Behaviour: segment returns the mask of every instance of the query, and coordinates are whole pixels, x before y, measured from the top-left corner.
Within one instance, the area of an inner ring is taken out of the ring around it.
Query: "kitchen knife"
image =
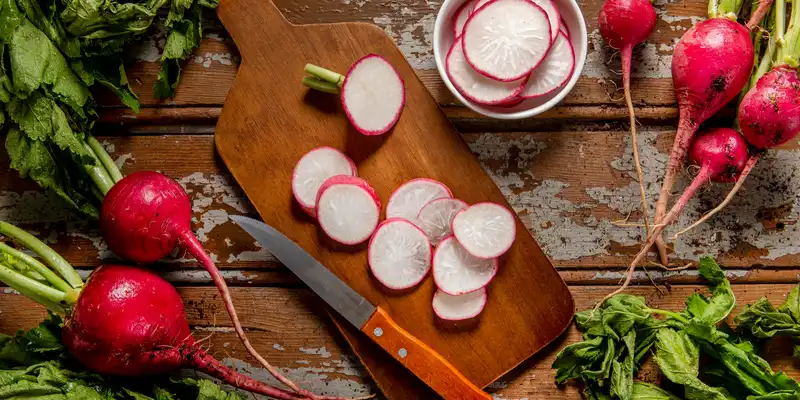
[[[414,374],[446,400],[492,399],[492,397],[467,379],[451,364],[432,349],[396,324],[384,309],[372,304],[336,276],[298,245],[275,229],[264,223],[247,217],[231,216],[231,218],[296,275],[329,305]]]

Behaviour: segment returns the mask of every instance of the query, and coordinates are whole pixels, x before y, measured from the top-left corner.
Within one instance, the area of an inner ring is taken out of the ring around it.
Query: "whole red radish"
[[[646,195],[644,184],[644,177],[639,156],[635,114],[631,97],[630,80],[632,48],[644,41],[652,34],[656,24],[656,13],[649,0],[606,0],[603,5],[598,15],[598,23],[601,34],[612,47],[620,50],[622,69],[624,94],[630,117],[630,127],[634,160],[639,184],[643,216],[647,233],[650,233],[648,218]]]
[[[668,200],[677,175],[685,162],[687,151],[694,135],[701,123],[707,120],[738,95],[748,80],[754,63],[754,51],[748,29],[733,20],[721,17],[701,21],[684,34],[676,46],[673,54],[672,67],[673,83],[680,111],[678,129],[656,207],[655,222],[661,224],[666,212]],[[656,240],[663,265],[667,265],[666,247],[659,234]]]
[[[306,393],[267,362],[253,347],[247,338],[239,320],[226,283],[218,269],[191,230],[191,203],[184,189],[174,180],[160,173],[151,171],[140,171],[128,175],[114,185],[104,198],[101,209],[100,224],[104,239],[112,251],[125,259],[142,264],[152,263],[165,257],[178,245],[195,257],[209,273],[214,283],[218,287],[237,334],[247,350],[254,357],[280,381],[299,393]]]

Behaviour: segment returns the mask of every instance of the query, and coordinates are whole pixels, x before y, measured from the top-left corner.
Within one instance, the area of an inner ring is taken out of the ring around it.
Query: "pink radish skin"
[[[479,73],[470,66],[463,53],[462,38],[458,37],[446,55],[446,71],[451,81],[459,92],[473,102],[488,105],[503,105],[516,98],[522,91],[529,79],[529,75],[517,81],[505,82],[498,82]]]
[[[434,312],[438,318],[448,321],[461,321],[471,319],[477,317],[483,310],[487,302],[487,292],[485,287],[477,291],[459,296],[452,296],[440,290],[435,293],[433,298],[432,305]]]
[[[348,175],[357,176],[357,168],[354,162],[338,149],[326,146],[322,146],[311,150],[299,160],[292,173],[292,192],[295,199],[305,212],[316,218],[315,203],[319,189],[324,181],[335,175]],[[303,193],[303,189],[309,189],[309,193]]]
[[[399,218],[390,218],[379,224],[370,240],[368,251],[368,262],[374,277],[390,290],[403,290],[411,288],[417,285],[427,276],[431,266],[432,252],[431,244],[426,234],[416,225],[407,220]],[[411,248],[403,249],[409,252],[399,255],[405,259],[398,263],[396,247],[403,244],[408,244]],[[390,269],[397,267],[402,268],[413,262],[417,263],[417,268],[406,269],[398,275]]]
[[[432,201],[425,205],[420,211],[416,219],[417,224],[430,239],[431,243],[436,246],[445,238],[452,235],[452,221],[457,213],[469,207],[467,203],[457,199],[447,198],[441,198]]]
[[[89,278],[63,327],[62,336],[65,347],[72,356],[91,370],[103,374],[123,376],[141,376],[176,372],[182,368],[189,368],[206,373],[238,388],[279,399],[290,400],[315,397],[311,395],[301,395],[270,386],[230,369],[208,354],[192,337],[180,296],[172,285],[151,271],[134,267],[114,265],[105,265],[96,269]]]
[[[544,96],[551,93],[560,88],[567,82],[574,72],[575,64],[575,57],[574,50],[568,38],[563,33],[557,33],[558,36],[544,60],[537,69],[532,72],[529,79],[520,93],[519,97],[524,99]]]
[[[571,33],[568,26],[567,25],[563,18],[561,18],[559,28],[567,37],[567,38],[571,38]]]
[[[490,0],[472,14],[464,27],[462,35],[463,51],[468,62],[479,73],[498,81],[507,82],[519,80],[531,73],[544,59],[552,44],[552,35],[547,14],[540,6],[530,0]],[[515,55],[513,63],[504,56],[510,53]]]
[[[352,125],[361,133],[367,136],[381,135],[392,129],[399,119],[405,104],[406,97],[403,79],[391,63],[382,56],[375,54],[369,54],[352,65],[345,76],[341,90],[341,99],[344,110]],[[358,91],[371,90],[371,95],[364,96]],[[367,69],[372,73],[363,73]],[[380,103],[376,104],[376,99],[380,99]],[[377,118],[377,122],[372,120]]]
[[[467,1],[458,8],[453,17],[454,40],[458,38],[462,33],[464,25],[468,19],[477,2],[478,1],[472,0],[471,1]]]
[[[470,14],[472,14],[479,9],[492,0],[479,0],[475,2],[475,3]]]
[[[218,289],[238,336],[249,353],[255,358],[279,380],[296,391],[300,390],[293,382],[284,377],[261,356],[249,342],[239,320],[226,283],[218,269],[191,230],[191,203],[187,194],[176,181],[160,173],[149,171],[139,171],[128,175],[114,185],[104,198],[101,209],[100,226],[105,240],[111,250],[119,256],[136,263],[143,264],[153,263],[167,256],[178,245],[195,257],[207,271]]]
[[[421,210],[425,205],[436,199],[443,198],[453,198],[452,193],[448,187],[442,183],[435,180],[424,178],[417,178],[406,182],[399,187],[391,194],[386,207],[386,218],[402,218],[410,221],[414,221]]]
[[[321,228],[331,239],[346,245],[354,245],[364,242],[372,235],[378,224],[380,215],[381,201],[376,191],[364,180],[358,177],[339,175],[330,178],[324,182],[318,193],[316,205],[318,220]],[[353,214],[348,218],[340,214],[349,207]],[[356,231],[354,237],[348,238],[344,237],[350,228]],[[344,200],[340,199],[340,195],[349,196]],[[345,191],[344,195],[338,192]]]
[[[561,22],[561,16],[559,10],[557,6],[553,0],[532,0],[535,4],[539,5],[548,16],[548,21],[550,25],[550,37],[551,43],[555,42],[557,36],[560,29]]]
[[[494,259],[506,253],[514,243],[516,236],[516,222],[513,213],[505,207],[494,203],[485,202],[473,205],[466,209],[459,212],[453,219],[452,230],[460,245],[473,256],[480,259]]]
[[[487,286],[493,279],[498,271],[499,263],[497,259],[482,259],[474,257],[461,246],[453,235],[442,241],[436,249],[433,256],[433,273],[434,281],[440,290],[450,295],[455,296],[466,294],[479,290]]]
[[[678,129],[656,207],[655,222],[660,224],[666,212],[668,200],[677,175],[685,161],[688,148],[699,125],[708,119],[738,95],[748,80],[754,63],[754,52],[749,32],[744,26],[726,18],[713,18],[698,23],[684,34],[676,46],[673,54],[672,65],[673,82],[679,106],[680,114]],[[662,263],[667,266],[668,262],[665,243],[659,234],[656,240]]]

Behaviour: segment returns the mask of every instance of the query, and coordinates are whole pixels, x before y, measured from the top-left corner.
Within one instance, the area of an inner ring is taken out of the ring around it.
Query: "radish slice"
[[[322,183],[329,178],[336,175],[348,175],[353,176],[357,175],[357,169],[352,160],[340,151],[331,147],[324,146],[313,149],[300,158],[294,169],[292,177],[292,191],[295,199],[305,211],[315,217],[315,205],[317,196]]]
[[[452,194],[449,188],[437,181],[423,178],[418,178],[406,182],[393,192],[388,201],[386,209],[386,218],[400,218],[415,222],[416,218],[420,211],[425,205],[438,198],[451,198]]]
[[[392,128],[399,118],[405,103],[405,93],[404,82],[395,69],[386,59],[379,55],[370,54],[357,61],[348,71],[343,82],[341,92],[341,100],[348,118],[354,127],[363,134],[370,136],[384,134]]]
[[[469,64],[464,56],[462,42],[462,37],[459,37],[450,49],[446,58],[446,71],[451,81],[460,93],[474,102],[490,105],[502,104],[516,97],[522,90],[529,78],[527,76],[519,80],[508,82],[501,82],[487,77],[475,71]]]
[[[574,72],[575,64],[575,58],[574,51],[570,42],[565,34],[560,33],[556,39],[556,41],[543,62],[532,74],[525,87],[520,94],[521,97],[526,98],[539,97],[550,93],[564,85],[569,79]]]
[[[550,25],[546,12],[539,6],[528,0],[492,0],[474,12],[465,25],[462,37],[465,56],[471,66],[480,73],[496,80],[505,81],[514,81],[525,77],[543,60],[551,45]]]
[[[478,0],[474,5],[473,9],[472,9],[471,13],[473,13],[492,0]]]
[[[454,235],[458,241],[469,253],[478,258],[485,259],[492,259],[500,256],[510,248],[516,236],[516,224],[512,213],[506,208],[494,203],[479,203],[459,212],[453,220],[453,228]]]
[[[432,201],[423,207],[420,211],[416,219],[419,227],[423,230],[434,246],[436,246],[445,238],[452,235],[452,222],[456,214],[464,209],[468,208],[468,204],[458,199],[446,198],[441,198]]]
[[[462,247],[454,237],[450,236],[441,242],[434,253],[433,260],[433,276],[437,287],[445,293],[456,296],[476,291],[488,285],[498,271],[498,259],[481,259],[473,256]]]
[[[462,295],[457,296],[453,296],[439,290],[435,293],[432,302],[433,310],[440,319],[451,321],[458,321],[473,318],[479,315],[483,310],[487,301],[487,296],[486,289],[483,288],[476,291]]]
[[[391,289],[398,290],[407,289],[417,285],[424,279],[430,269],[432,252],[430,242],[424,232],[418,227],[409,221],[398,218],[392,218],[384,221],[378,227],[370,240],[368,252],[368,263],[373,274],[382,284]]]
[[[567,25],[563,18],[561,18],[559,27],[560,31],[564,33],[567,38],[571,38],[571,34]]]
[[[337,175],[325,181],[319,191],[316,203],[317,217],[322,230],[332,239],[340,243],[351,245],[360,243],[368,239],[374,231],[378,223],[381,205],[380,200],[376,192],[367,182],[360,178],[351,176]]]
[[[561,19],[559,10],[555,3],[551,0],[532,0],[535,4],[539,5],[548,16],[548,20],[550,27],[550,38],[552,44],[555,41],[561,24]]]
[[[453,19],[454,33],[454,38],[458,38],[461,34],[463,30],[464,25],[468,19],[474,8],[476,2],[474,0],[465,2],[462,6],[460,6],[454,15]]]

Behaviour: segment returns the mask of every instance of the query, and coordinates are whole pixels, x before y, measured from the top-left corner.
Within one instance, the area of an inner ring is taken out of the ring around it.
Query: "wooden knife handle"
[[[361,330],[365,333],[375,342],[446,400],[452,400],[493,399],[490,395],[472,383],[453,366],[439,354],[396,324],[384,310],[379,306]]]

